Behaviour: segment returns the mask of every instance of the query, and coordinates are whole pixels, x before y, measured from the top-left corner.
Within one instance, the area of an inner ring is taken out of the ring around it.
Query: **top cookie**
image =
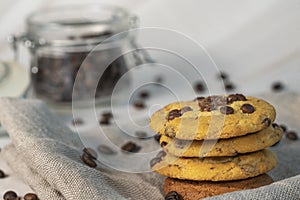
[[[217,96],[199,97],[192,101],[188,101],[171,103],[153,114],[150,120],[150,127],[156,132],[172,138],[176,138],[184,140],[195,140],[227,138],[241,136],[250,133],[259,131],[267,127],[275,120],[276,114],[274,107],[264,100],[240,94],[232,94],[224,96]]]

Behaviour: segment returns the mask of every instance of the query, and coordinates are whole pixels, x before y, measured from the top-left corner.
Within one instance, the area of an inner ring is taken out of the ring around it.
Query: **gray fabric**
[[[3,156],[14,171],[37,192],[41,199],[146,199],[163,199],[162,193],[163,178],[155,173],[135,174],[126,173],[108,169],[101,165],[96,169],[92,169],[83,164],[80,158],[83,147],[78,135],[75,134],[59,122],[55,116],[50,112],[44,104],[38,101],[10,99],[0,99],[0,105],[1,109],[0,116],[0,121],[8,132],[12,140],[12,144],[5,147],[2,151]],[[299,187],[300,179],[300,141],[290,141],[284,138],[279,144],[271,149],[277,153],[279,161],[278,166],[269,173],[276,182],[270,185],[256,189],[230,193],[207,199],[300,199]],[[292,126],[300,131],[298,119],[300,108],[294,105],[300,105],[300,100],[299,96],[276,96],[268,99],[284,114],[278,116],[279,121]],[[289,98],[293,99],[292,104]],[[291,113],[297,113],[292,116]]]

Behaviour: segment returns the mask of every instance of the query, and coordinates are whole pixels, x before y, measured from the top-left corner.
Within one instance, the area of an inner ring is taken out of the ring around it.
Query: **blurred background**
[[[101,1],[85,1],[86,4],[93,2],[100,2],[123,7],[135,14],[140,18],[140,27],[159,27],[171,29],[179,32],[193,39],[205,47],[211,55],[220,69],[225,71],[230,74],[231,80],[240,86],[242,90],[246,89],[251,93],[256,92],[270,91],[271,84],[275,81],[280,81],[285,84],[287,88],[293,91],[300,91],[298,84],[298,78],[300,74],[300,41],[299,37],[300,33],[300,1],[296,0],[289,0],[285,1],[277,0],[262,0],[258,1],[248,0],[243,1],[233,0],[222,1],[214,0],[192,0],[188,1],[172,0],[158,1],[160,0],[103,0]],[[13,59],[13,53],[7,41],[7,36],[11,34],[18,34],[24,32],[25,28],[25,18],[33,11],[43,8],[51,7],[59,5],[74,5],[83,1],[71,0],[1,0],[0,5],[0,60],[9,60]],[[29,66],[28,52],[20,47],[20,61],[23,66]]]

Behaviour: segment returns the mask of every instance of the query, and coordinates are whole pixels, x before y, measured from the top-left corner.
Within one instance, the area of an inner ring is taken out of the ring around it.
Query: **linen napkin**
[[[47,107],[44,103],[36,100],[25,100],[6,98],[0,100],[0,121],[9,134],[12,143],[4,148],[1,153],[10,166],[25,182],[31,186],[41,199],[110,199],[132,199],[136,200],[145,199],[163,199],[162,191],[163,183],[163,177],[154,173],[148,173],[138,174],[121,172],[108,168],[100,164],[95,170],[87,166],[80,159],[84,147],[78,135],[67,128],[58,119]],[[277,154],[279,161],[278,166],[268,174],[277,182],[270,185],[256,189],[230,193],[214,197],[207,199],[300,199],[300,140],[292,141],[285,138],[276,146],[270,148]],[[286,95],[266,96],[267,100],[271,101],[279,112],[278,120],[299,130],[298,117],[300,114],[300,96],[293,94]]]

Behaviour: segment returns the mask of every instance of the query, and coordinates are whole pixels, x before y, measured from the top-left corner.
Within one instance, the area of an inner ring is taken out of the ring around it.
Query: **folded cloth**
[[[87,199],[91,200],[96,199],[132,199],[136,200],[145,199],[163,199],[162,191],[163,181],[163,177],[154,173],[147,173],[139,174],[120,172],[116,170],[110,169],[100,164],[95,170],[85,165],[80,158],[84,147],[78,135],[70,130],[60,122],[54,114],[49,111],[44,103],[34,100],[23,100],[17,99],[5,98],[0,100],[0,121],[4,127],[8,132],[12,142],[2,150],[3,157],[15,172],[28,184],[29,184],[42,200],[45,199]],[[279,161],[278,166],[269,173],[276,182],[270,185],[256,189],[230,193],[210,198],[214,199],[300,199],[300,155],[300,141],[291,141],[284,139],[278,145],[271,148],[278,155]],[[288,116],[293,116],[289,113],[296,113],[300,111],[294,105],[290,111],[283,97],[278,99],[278,103],[282,103]],[[300,98],[294,98],[294,102],[288,101],[292,105],[300,103]]]

